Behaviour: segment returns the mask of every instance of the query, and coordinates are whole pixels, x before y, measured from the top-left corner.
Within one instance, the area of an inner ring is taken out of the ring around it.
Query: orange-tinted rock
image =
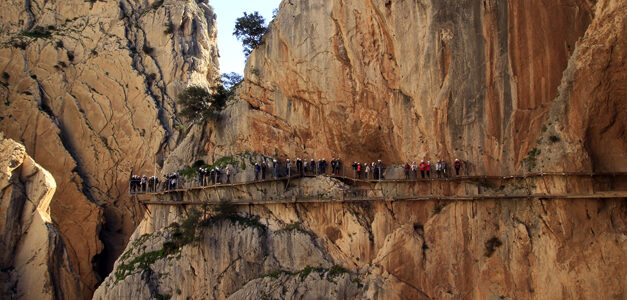
[[[238,92],[239,98],[250,104],[249,108],[233,105],[231,115],[240,117],[223,124],[239,124],[225,135],[209,130],[210,138],[204,149],[209,153],[231,154],[249,150],[274,155],[326,158],[341,156],[347,161],[382,158],[391,163],[424,158],[429,160],[462,158],[470,163],[466,166],[478,174],[508,174],[521,171],[521,163],[536,145],[569,58],[595,14],[588,1],[562,0],[557,2],[528,4],[517,1],[430,1],[408,2],[382,1],[345,1],[323,6],[305,2],[283,3],[262,44],[248,59],[245,82]]]
[[[23,146],[10,139],[6,139],[0,132],[0,241],[0,294],[6,299],[80,299],[80,283],[75,269],[70,260],[65,246],[56,228],[51,222],[50,207],[56,187],[56,182],[50,173],[31,159]]]
[[[83,296],[89,297],[104,274],[109,271],[142,216],[143,208],[127,194],[129,173],[152,174],[182,133],[175,125],[180,123],[176,116],[175,95],[183,88],[190,84],[209,86],[218,75],[215,16],[205,3],[173,1],[36,1],[10,1],[3,3],[0,45],[0,70],[2,74],[0,90],[0,130],[10,137],[24,144],[29,154],[52,173],[58,185],[51,207],[51,215],[68,247],[68,253],[79,274]]]
[[[589,169],[598,172],[608,172],[625,171],[627,159],[627,137],[625,133],[627,124],[627,91],[626,87],[627,71],[625,67],[627,43],[627,15],[627,5],[624,1],[604,0],[596,4],[595,18],[584,36],[578,43],[566,69],[559,92],[545,125],[546,130],[536,148],[542,152],[538,159],[538,165],[545,168],[573,170]]]

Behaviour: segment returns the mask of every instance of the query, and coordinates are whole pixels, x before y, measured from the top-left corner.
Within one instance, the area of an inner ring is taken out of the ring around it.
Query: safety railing
[[[361,174],[350,168],[351,173],[347,177],[346,166],[335,170],[327,168],[298,168],[295,166],[289,169],[285,168],[280,169],[280,172],[275,173],[271,167],[264,177],[259,176],[257,180],[243,181],[235,181],[233,175],[228,177],[224,174],[213,176],[205,176],[202,178],[187,178],[183,176],[178,176],[175,181],[169,180],[148,181],[145,185],[129,183],[129,191],[131,195],[161,193],[175,191],[183,191],[191,189],[216,187],[231,184],[253,184],[302,177],[321,176],[325,176],[357,182],[372,183],[426,182],[435,181],[468,181],[521,179],[537,177],[566,177],[566,184],[568,184],[568,177],[604,177],[608,178],[623,177],[627,176],[627,172],[605,172],[601,173],[581,172],[539,172],[501,176],[495,175],[462,175],[438,176],[433,174],[429,177],[422,178],[419,172],[410,173],[409,178],[389,179],[384,176],[385,168],[380,169],[381,175],[377,176],[369,172],[361,172]],[[278,174],[275,178],[274,174]]]

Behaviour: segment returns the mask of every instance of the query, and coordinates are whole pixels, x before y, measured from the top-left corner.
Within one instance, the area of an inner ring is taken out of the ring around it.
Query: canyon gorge
[[[142,205],[128,191],[130,174],[162,174],[181,170],[199,160],[213,163],[223,157],[244,157],[237,170],[250,179],[256,156],[242,153],[256,153],[278,158],[341,158],[346,162],[383,159],[390,166],[414,160],[462,159],[469,174],[502,176],[532,172],[627,173],[627,67],[627,2],[618,0],[559,0],[544,2],[481,0],[347,0],[337,1],[283,0],[260,45],[248,57],[244,77],[218,119],[194,124],[178,116],[177,94],[188,86],[214,87],[220,75],[216,22],[220,20],[207,1],[162,0],[78,1],[9,0],[0,5],[0,91],[1,173],[2,294],[9,299],[163,299],[272,299],[276,298],[393,299],[621,299],[625,297],[626,199],[501,199],[462,201],[389,201],[362,203],[349,202],[237,205],[227,213],[215,207]],[[303,178],[292,183],[294,192],[330,193],[348,188],[343,181],[321,178]],[[533,183],[532,193],[545,188],[568,192],[568,182],[547,179]],[[584,180],[569,183],[577,191],[593,190],[592,183]],[[625,191],[623,182],[612,188]]]

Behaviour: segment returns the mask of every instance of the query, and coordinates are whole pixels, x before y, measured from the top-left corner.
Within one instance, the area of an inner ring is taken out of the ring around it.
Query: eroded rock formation
[[[621,87],[625,81],[624,60],[624,4],[620,1],[592,1],[564,0],[530,4],[519,1],[335,1],[323,4],[304,0],[282,2],[280,11],[270,26],[263,43],[248,59],[245,81],[237,94],[245,103],[233,102],[225,114],[225,122],[205,130],[204,153],[233,154],[248,150],[279,156],[328,158],[341,155],[346,161],[381,158],[392,163],[420,159],[464,159],[475,174],[509,174],[531,170],[607,171],[626,170],[625,142],[624,91]],[[561,151],[545,131],[553,126],[564,129],[551,135],[569,142],[563,151],[574,152],[568,157],[544,150],[547,159],[539,159],[536,148],[549,147]],[[548,125],[549,113],[558,102],[567,106],[566,115]],[[600,137],[607,137],[613,147],[603,147]],[[570,58],[573,65],[562,80]],[[620,164],[608,164],[616,158]],[[578,163],[570,166],[573,157]]]
[[[176,117],[175,94],[188,85],[211,85],[218,74],[215,22],[215,14],[206,4],[193,1],[82,1],[25,1],[9,0],[2,3],[0,29],[3,33],[0,42],[0,97],[2,101],[0,112],[0,131],[26,145],[27,152],[52,173],[57,182],[57,192],[50,208],[52,217],[68,247],[69,255],[80,276],[80,288],[85,298],[89,297],[101,279],[96,272],[105,275],[121,252],[144,212],[127,194],[130,172],[152,174],[185,130]]]
[[[207,223],[195,218],[192,207],[153,205],[111,274],[95,293],[95,299],[145,298],[170,295],[175,298],[239,299],[320,297],[335,299],[359,298],[374,299],[457,299],[596,298],[611,299],[624,297],[624,249],[626,241],[625,202],[621,200],[513,200],[448,202],[427,201],[304,203],[240,206],[238,216],[210,218]],[[179,242],[192,226],[198,226],[198,238],[184,243]],[[318,187],[329,186],[328,182],[318,181]]]
[[[79,280],[59,233],[51,222],[50,205],[57,187],[53,176],[34,161],[26,152],[25,147],[10,139],[5,139],[0,132],[0,293],[3,299],[75,299],[80,298]]]

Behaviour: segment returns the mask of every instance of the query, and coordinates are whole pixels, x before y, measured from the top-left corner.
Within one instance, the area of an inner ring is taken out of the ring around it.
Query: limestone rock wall
[[[129,174],[152,174],[163,161],[164,157],[185,134],[176,116],[175,95],[187,85],[209,85],[219,75],[217,57],[215,14],[205,2],[172,0],[160,1],[137,1],[133,0],[111,1],[26,1],[8,0],[1,5],[0,38],[0,131],[24,144],[29,154],[51,172],[57,182],[57,190],[50,208],[51,216],[67,245],[69,255],[78,272],[84,297],[88,297],[101,279],[99,275],[108,273],[142,216],[142,208],[127,195]]]
[[[4,299],[76,299],[81,297],[78,278],[75,269],[70,260],[64,243],[55,226],[51,223],[50,206],[57,186],[53,176],[34,161],[26,152],[25,147],[10,139],[5,139],[0,132],[0,293]]]
[[[627,138],[626,134],[627,120],[627,90],[625,86],[627,79],[627,72],[625,68],[627,61],[627,4],[623,1],[599,1],[596,6],[595,18],[578,44],[570,60],[559,88],[559,95],[555,100],[544,126],[544,130],[537,142],[536,148],[541,151],[538,157],[538,165],[548,166],[555,169],[565,169],[569,170],[590,169],[597,171],[624,171],[627,160]]]
[[[172,223],[182,223],[191,213],[191,208],[152,205],[113,272],[95,293],[95,299],[144,298],[169,295],[174,299],[198,298],[215,299],[288,298],[317,297],[336,299],[356,298],[379,299],[537,299],[590,298],[612,299],[624,297],[625,245],[626,241],[625,204],[622,200],[499,200],[450,202],[425,201],[407,202],[272,204],[239,207],[239,216],[246,221],[224,220],[201,227],[201,238],[169,254],[159,253],[177,234]],[[267,227],[263,229],[249,220],[255,220]]]
[[[580,153],[574,155],[579,162],[575,170],[602,170],[625,170],[625,143],[620,84],[624,82],[623,54],[624,8],[621,1],[598,1],[562,0],[530,4],[523,1],[430,1],[334,1],[327,3],[306,0],[282,1],[277,17],[271,24],[262,44],[249,56],[244,83],[237,93],[244,104],[233,103],[227,110],[225,119],[240,116],[234,127],[218,125],[207,130],[204,152],[232,154],[248,150],[274,155],[326,158],[341,156],[347,161],[383,159],[391,163],[411,160],[464,159],[475,174],[507,174],[526,171],[528,159],[537,159],[532,151],[546,132],[548,115],[558,98],[571,102],[571,115],[551,124],[567,129],[573,121],[579,128],[562,137],[584,144]],[[581,85],[568,95],[557,91],[568,62],[578,48],[590,49],[578,51]],[[599,139],[604,136],[612,137],[612,158],[619,158],[619,164],[608,165]],[[569,169],[568,161],[552,153],[553,163],[537,167],[556,170]],[[587,73],[593,71],[596,84],[586,85]],[[592,58],[599,54],[608,58],[601,63]],[[602,50],[592,46],[598,41],[604,41]],[[598,115],[608,112],[606,120]],[[586,101],[594,102],[595,106],[587,106]]]

